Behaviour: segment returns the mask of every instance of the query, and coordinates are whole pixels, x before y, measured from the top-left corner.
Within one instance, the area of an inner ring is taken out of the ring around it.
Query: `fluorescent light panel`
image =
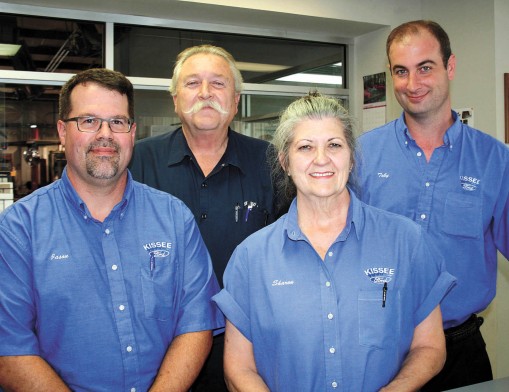
[[[325,75],[321,74],[300,73],[291,75],[276,79],[279,81],[292,82],[308,83],[315,84],[342,85],[342,76]]]
[[[276,79],[279,81],[317,84],[338,85],[343,85],[342,76],[338,76],[306,73],[299,73],[290,75]],[[238,69],[242,71],[263,72],[269,73],[274,72],[282,71],[289,68],[288,66],[274,64],[270,64],[246,62],[236,62]],[[342,67],[342,62],[332,64],[332,66],[338,67]]]
[[[21,47],[21,45],[9,44],[0,44],[0,56],[11,57],[15,56],[18,51]]]
[[[237,68],[242,71],[263,72],[275,72],[287,69],[288,68],[290,67],[287,66],[272,64],[257,63],[245,62],[236,62]]]

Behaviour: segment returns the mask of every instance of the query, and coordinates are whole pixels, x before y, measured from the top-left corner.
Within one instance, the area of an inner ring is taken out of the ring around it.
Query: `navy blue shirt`
[[[267,151],[269,144],[265,141],[242,135],[230,129],[228,133],[228,143],[226,151],[213,171],[205,177],[188,145],[181,128],[171,132],[137,141],[130,166],[133,178],[148,185],[171,194],[182,200],[193,213],[210,254],[217,278],[222,286],[222,277],[228,261],[236,246],[249,235],[275,220],[275,206],[273,189],[267,157]]]

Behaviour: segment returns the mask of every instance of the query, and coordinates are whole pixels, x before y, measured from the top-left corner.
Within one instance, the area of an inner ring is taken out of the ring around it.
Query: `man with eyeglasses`
[[[210,300],[219,288],[209,257],[192,214],[181,201],[167,194],[133,181],[127,167],[134,146],[135,130],[132,84],[120,73],[104,69],[90,69],[72,77],[61,89],[58,133],[66,154],[67,164],[61,179],[18,201],[0,215],[0,384],[5,390],[55,391],[134,391],[187,391],[199,372],[210,350],[213,330],[224,326],[223,317]]]

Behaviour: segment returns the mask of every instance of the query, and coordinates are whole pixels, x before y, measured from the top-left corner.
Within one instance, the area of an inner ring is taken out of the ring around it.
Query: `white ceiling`
[[[248,33],[253,30],[266,30],[275,36],[286,36],[294,38],[303,38],[307,35],[327,37],[330,41],[346,41],[381,28],[385,25],[345,20],[298,15],[288,13],[254,10],[230,6],[225,6],[172,0],[30,0],[11,0],[3,3],[18,4],[106,13],[129,15],[181,21],[190,21],[207,24],[222,25],[230,32]],[[238,31],[230,31],[236,27]]]

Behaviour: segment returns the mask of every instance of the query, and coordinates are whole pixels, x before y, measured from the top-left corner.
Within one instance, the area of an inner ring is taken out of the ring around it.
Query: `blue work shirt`
[[[0,352],[0,356],[35,355],[45,359],[70,388],[76,391],[148,391],[174,337],[191,332],[215,329],[224,326],[224,318],[210,298],[219,290],[208,254],[192,215],[182,202],[167,194],[133,181],[129,175],[124,196],[103,222],[95,220],[72,186],[65,169],[62,178],[18,201],[0,215]]]
[[[442,312],[445,328],[456,326],[464,322],[472,314],[484,310],[494,298],[496,291],[497,249],[507,258],[509,254],[509,149],[502,143],[488,135],[463,124],[453,111],[454,123],[445,133],[442,146],[434,150],[429,162],[408,131],[403,116],[379,128],[364,134],[359,138],[360,154],[357,158],[361,200],[374,206],[406,216],[418,223],[431,237],[446,261],[447,270],[458,278],[458,284],[442,302]]]
[[[140,140],[136,144],[130,165],[130,169],[134,179],[171,194],[182,200],[193,213],[211,257],[215,272],[221,286],[223,273],[227,263],[236,246],[249,235],[275,220],[275,206],[273,190],[267,156],[268,142],[246,136],[229,129],[226,151],[213,171],[205,177],[188,145],[181,128],[172,132]]]
[[[252,343],[257,370],[271,391],[377,391],[392,380],[398,372],[409,350],[415,327],[424,320],[440,302],[455,280],[446,272],[440,258],[427,245],[426,237],[418,226],[406,218],[365,205],[352,195],[346,226],[328,250],[323,261],[298,226],[297,200],[293,202],[288,213],[273,224],[250,236],[235,251],[227,267],[224,278],[225,288],[213,298],[230,322]],[[383,299],[384,283],[387,283],[385,304]]]

